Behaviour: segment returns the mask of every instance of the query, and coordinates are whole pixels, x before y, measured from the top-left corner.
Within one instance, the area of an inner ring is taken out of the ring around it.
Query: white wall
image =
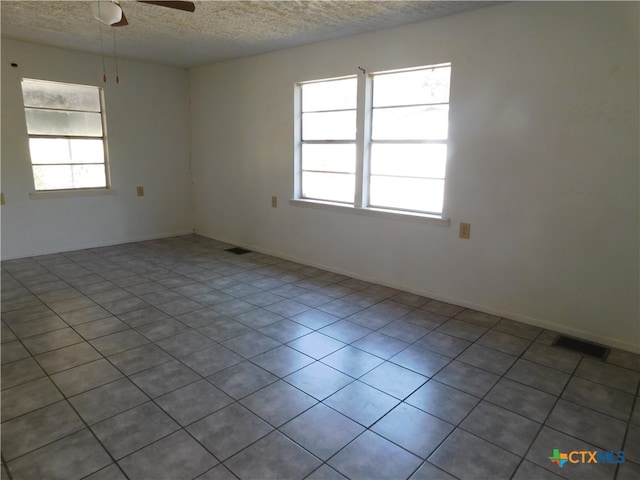
[[[7,259],[187,233],[192,232],[193,222],[192,192],[189,167],[190,145],[188,75],[187,70],[126,61],[119,61],[120,84],[116,86],[113,62],[107,58],[108,84],[102,84],[102,62],[99,56],[45,47],[2,38],[2,189],[7,203],[1,207],[2,225],[2,258]],[[34,188],[30,164],[20,82],[22,78],[30,78],[104,86],[110,169],[114,195],[100,196],[74,196],[58,198],[29,198]],[[136,197],[137,185],[145,186],[145,197]],[[18,63],[18,68],[9,67],[12,62]]]
[[[202,234],[445,300],[631,350],[640,351],[639,311],[638,76],[638,3],[518,2],[388,30],[190,70],[192,109],[192,144],[196,230]],[[436,63],[452,61],[450,144],[445,205],[452,227],[376,218],[289,205],[293,190],[293,94],[295,82],[356,73],[358,65],[372,71]],[[458,222],[471,222],[471,240],[457,239]],[[271,208],[271,195],[279,196],[279,208]]]

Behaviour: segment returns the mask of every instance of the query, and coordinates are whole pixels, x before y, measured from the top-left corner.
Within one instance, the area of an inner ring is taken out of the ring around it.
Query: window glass
[[[443,67],[430,68],[412,71],[381,74],[375,76],[375,84],[373,106],[377,107],[442,103],[449,103],[449,90],[450,66]]]
[[[55,138],[30,138],[29,143],[32,163],[37,164],[80,163],[104,163],[104,150],[102,140],[98,139],[77,139]]]
[[[27,132],[29,136],[29,147],[35,186],[36,190],[53,190],[83,188],[104,188],[108,186],[107,166],[105,152],[103,125],[104,121],[101,105],[101,93],[98,87],[67,84],[39,80],[23,79],[22,88]]]
[[[450,65],[373,75],[373,97],[369,192],[369,206],[420,212],[442,215],[446,168],[448,129]]]
[[[303,85],[302,90],[302,110],[305,112],[335,110],[356,109],[357,93],[357,78],[350,78],[309,83]]]
[[[30,135],[36,135],[87,136],[98,137],[102,136],[102,121],[100,113],[47,110],[33,109],[29,108],[25,110],[27,125],[27,130]]]
[[[300,85],[301,103],[296,116],[301,137],[297,146],[299,174],[296,178],[296,191],[301,198],[352,204],[360,208],[374,208],[442,216],[448,148],[448,125],[451,64],[441,64],[411,69],[306,83]],[[358,81],[365,94],[358,99]],[[356,135],[357,127],[371,128]],[[371,104],[367,104],[367,98],[372,98]]]
[[[355,173],[356,149],[354,144],[304,144],[302,147],[302,166],[303,170],[309,170],[329,172]]]
[[[303,113],[302,124],[302,136],[303,140],[355,140],[356,134],[356,110],[352,111],[325,112],[319,113]]]
[[[23,98],[25,107],[33,107],[65,110],[101,112],[100,98],[97,92],[97,87],[67,84],[55,82],[24,79],[22,83]]]
[[[106,182],[105,173],[105,168],[101,165],[34,165],[33,168],[36,190],[54,190],[58,189],[91,188],[104,187]]]
[[[436,180],[420,178],[375,176],[371,176],[370,206],[421,212],[437,213],[442,212],[444,187],[444,180]]]
[[[372,140],[443,140],[447,138],[448,130],[448,105],[436,105],[434,106],[421,106],[373,109]]]
[[[356,173],[356,155],[357,77],[351,77],[302,84],[300,87],[302,99],[300,116],[301,126],[301,141],[299,149],[301,175],[297,180],[301,182],[300,190],[302,198],[353,204],[354,200]]]
[[[355,175],[351,174],[327,173],[312,172],[306,171],[302,173],[302,187],[303,189],[302,196],[306,198],[346,203],[353,203],[355,190]]]
[[[406,176],[416,176],[432,178],[445,178],[447,146],[442,144],[373,144],[371,152],[371,173],[379,175]]]

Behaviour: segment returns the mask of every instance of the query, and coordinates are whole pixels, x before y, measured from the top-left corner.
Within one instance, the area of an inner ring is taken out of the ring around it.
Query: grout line
[[[547,425],[547,422],[552,413],[569,383],[572,375],[572,373],[567,380],[560,393],[557,395],[553,405],[549,409],[543,421],[541,422],[539,427],[528,447],[522,456],[520,461],[511,478],[512,478],[525,460],[527,455],[538,438],[544,427],[553,428]],[[576,363],[573,372],[577,370],[580,361]],[[534,464],[548,471],[552,471],[551,470],[540,465]]]

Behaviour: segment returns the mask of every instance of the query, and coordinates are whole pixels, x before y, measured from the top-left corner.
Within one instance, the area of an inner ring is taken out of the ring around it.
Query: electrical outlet
[[[469,239],[470,237],[470,224],[468,223],[460,223],[459,236],[460,238],[465,239]]]
[[[137,186],[136,189],[138,198],[139,197],[143,197],[145,195],[144,192],[144,187],[142,186]]]
[[[272,196],[271,203],[272,208],[277,208],[277,196]]]

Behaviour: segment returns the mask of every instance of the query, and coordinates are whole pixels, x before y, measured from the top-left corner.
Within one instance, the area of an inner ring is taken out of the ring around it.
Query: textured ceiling
[[[106,54],[111,54],[113,46],[112,30],[115,30],[118,56],[126,58],[184,67],[190,67],[277,50],[294,46],[352,35],[458,13],[488,6],[499,2],[467,1],[351,1],[347,0],[283,1],[197,1],[195,14],[131,1],[119,1],[130,25],[115,28],[103,26],[92,17],[91,1],[15,1],[1,0],[1,36],[47,45],[95,53],[101,53],[101,33]]]

